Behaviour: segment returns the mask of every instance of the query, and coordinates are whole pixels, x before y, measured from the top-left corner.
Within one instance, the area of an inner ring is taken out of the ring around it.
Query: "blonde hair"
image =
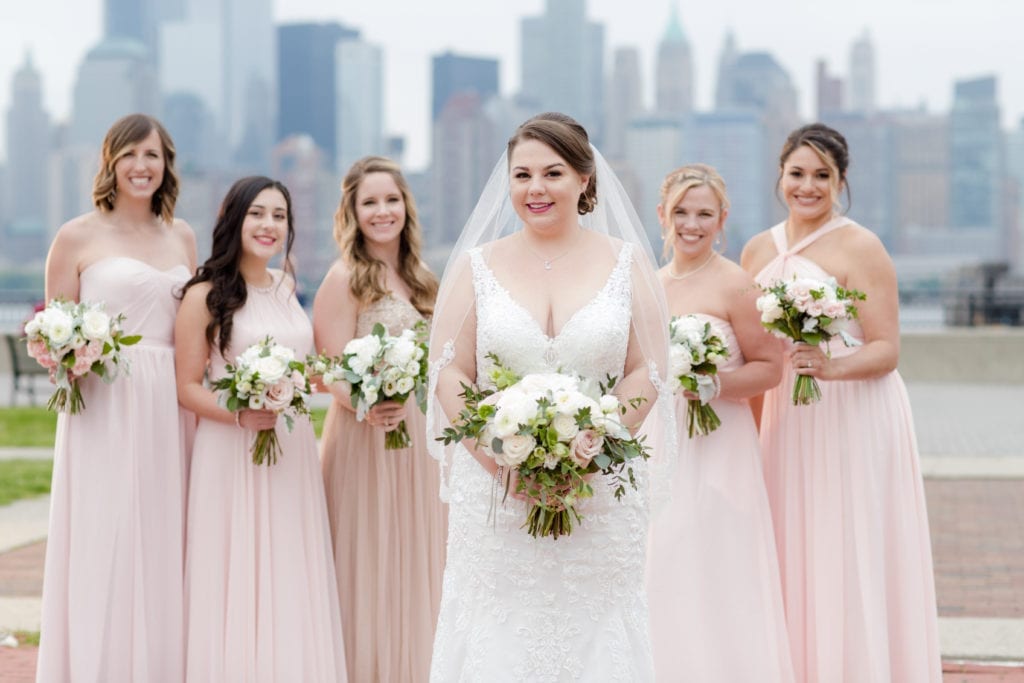
[[[402,196],[406,218],[400,237],[398,274],[411,291],[410,302],[424,317],[432,315],[438,288],[438,280],[421,259],[422,233],[413,196],[399,166],[392,160],[377,156],[367,156],[355,162],[344,177],[341,188],[342,196],[334,218],[334,236],[344,260],[351,270],[350,289],[357,300],[364,306],[374,303],[387,295],[384,263],[372,257],[368,251],[365,238],[359,226],[356,210],[356,201],[359,185],[369,173],[387,173],[393,178]]]
[[[131,147],[144,140],[152,131],[156,130],[161,142],[164,161],[164,170],[161,184],[154,193],[151,200],[151,212],[169,224],[173,220],[176,201],[179,190],[179,179],[174,168],[175,150],[172,139],[164,127],[153,117],[143,114],[130,114],[116,121],[107,132],[103,142],[99,169],[94,179],[92,196],[94,205],[101,212],[113,211],[117,184],[115,166],[120,159],[127,155]]]
[[[695,163],[683,166],[667,174],[661,186],[660,190],[662,213],[666,220],[688,191],[697,187],[706,186],[714,193],[720,204],[720,212],[728,209],[730,205],[725,183],[715,168],[709,165],[700,163]],[[673,254],[672,240],[664,240],[663,255],[664,259],[671,259]]]

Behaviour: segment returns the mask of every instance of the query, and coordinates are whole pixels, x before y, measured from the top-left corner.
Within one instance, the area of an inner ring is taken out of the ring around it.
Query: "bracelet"
[[[241,428],[240,421],[241,410],[237,411],[235,411],[234,414],[235,422],[237,427]]]

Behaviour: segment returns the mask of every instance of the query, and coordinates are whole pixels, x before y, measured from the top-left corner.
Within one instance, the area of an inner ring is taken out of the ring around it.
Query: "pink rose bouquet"
[[[480,449],[502,467],[514,468],[519,476],[516,492],[524,494],[532,502],[524,526],[533,537],[555,537],[571,533],[574,522],[583,519],[576,506],[581,501],[594,495],[588,474],[599,473],[610,476],[616,498],[622,498],[627,483],[636,488],[630,460],[650,457],[642,438],[634,438],[620,420],[626,409],[611,392],[616,380],[611,378],[596,391],[587,391],[586,383],[576,377],[558,373],[527,375],[521,378],[502,366],[497,357],[490,355],[494,366],[489,375],[493,389],[478,390],[464,386],[465,407],[439,440],[448,444],[472,437]]]
[[[834,336],[840,336],[847,346],[855,346],[861,343],[846,332],[845,327],[848,320],[857,318],[858,314],[854,301],[866,299],[865,294],[856,290],[848,290],[839,286],[833,278],[826,281],[809,278],[795,278],[788,281],[777,281],[768,286],[762,287],[764,293],[756,302],[757,309],[761,312],[761,324],[777,337],[816,346],[823,343],[827,345]],[[798,374],[793,389],[792,400],[794,405],[808,405],[821,399],[821,390],[816,378],[810,375]]]
[[[212,387],[220,391],[220,400],[228,410],[235,412],[245,409],[269,409],[283,416],[289,433],[293,428],[295,417],[309,414],[308,400],[312,391],[305,363],[296,359],[293,349],[276,344],[270,336],[249,347],[237,358],[235,365],[226,365],[226,376],[212,382]],[[257,431],[252,448],[252,457],[255,464],[275,464],[281,451],[275,428]]]
[[[50,410],[77,414],[86,407],[77,381],[89,373],[95,374],[109,384],[122,372],[129,373],[128,361],[121,354],[121,348],[140,342],[141,335],[124,335],[121,326],[124,320],[123,314],[113,317],[106,313],[102,303],[77,303],[55,298],[25,324],[24,330],[28,354],[42,366],[50,370],[57,389],[47,404]]]

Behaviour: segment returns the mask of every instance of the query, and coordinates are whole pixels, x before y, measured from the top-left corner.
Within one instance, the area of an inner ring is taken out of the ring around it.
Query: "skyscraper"
[[[957,81],[955,85],[953,106],[950,117],[950,218],[952,227],[990,229],[997,232],[1003,229],[1002,211],[1004,172],[1004,141],[999,119],[999,107],[996,97],[997,79],[993,76]]]
[[[271,0],[223,0],[221,25],[223,32],[226,106],[224,133],[236,161],[252,171],[268,172],[270,167],[270,154],[276,131],[277,103],[277,35],[274,29]]]
[[[726,90],[729,84],[728,73],[739,54],[734,33],[730,28],[726,33],[719,56],[716,76],[715,99],[715,109],[720,110],[726,108],[728,98]]]
[[[603,134],[604,76],[603,66],[604,52],[604,28],[602,24],[587,20],[585,0],[546,0],[545,15],[523,18],[521,25],[521,93],[524,100],[532,103],[536,112],[552,110],[563,112],[573,117],[587,129],[592,142],[599,145]]]
[[[682,28],[675,3],[673,3],[669,20],[663,37],[658,47],[655,70],[655,108],[658,115],[680,120],[694,110],[694,69],[691,49]]]
[[[870,115],[876,110],[876,73],[874,48],[869,33],[866,29],[861,37],[851,45],[850,55],[849,92],[849,108],[852,112]]]
[[[342,40],[359,38],[359,31],[332,23],[297,23],[278,26],[278,70],[280,81],[278,100],[277,141],[282,140],[293,134],[307,134],[322,152],[329,168],[336,168],[336,146],[337,101],[336,90],[337,46]]]
[[[442,54],[434,56],[432,60],[432,99],[431,114],[433,123],[437,121],[450,98],[457,94],[476,93],[483,102],[499,93],[499,64],[497,59],[459,55],[449,51]]]
[[[841,78],[829,74],[827,62],[823,59],[818,59],[816,66],[816,115],[818,120],[842,110],[843,99],[842,97],[843,83]]]
[[[383,54],[381,48],[360,39],[340,41],[336,51],[336,142],[337,172],[344,173],[353,162],[366,155],[384,153],[384,143]]]
[[[656,252],[660,253],[661,236],[656,207],[660,200],[659,191],[662,180],[667,172],[680,165],[683,140],[683,124],[673,118],[651,116],[632,120],[627,129],[626,142],[626,157],[629,167],[629,174],[636,183],[634,192],[630,199],[645,227],[647,236]]]
[[[80,66],[74,88],[70,144],[88,146],[98,151],[106,132],[113,122],[124,115],[138,112],[158,115],[159,105],[156,74],[148,52],[140,42],[128,39],[108,38],[89,51]]]
[[[24,63],[15,74],[12,81],[10,104],[6,119],[6,142],[9,189],[8,225],[0,234],[4,235],[4,255],[9,259],[25,262],[44,258],[48,239],[47,220],[51,134],[49,117],[42,104],[42,81],[28,53]]]
[[[641,116],[643,112],[643,96],[639,52],[635,47],[624,47],[615,49],[611,77],[607,93],[605,113],[606,119],[603,152],[609,160],[621,160],[625,157],[627,129],[631,121]]]

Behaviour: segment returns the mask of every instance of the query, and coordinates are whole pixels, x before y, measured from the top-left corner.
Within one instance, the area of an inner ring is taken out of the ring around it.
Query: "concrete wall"
[[[899,371],[906,381],[918,381],[1011,384],[1024,384],[1024,328],[986,327],[982,328],[950,329],[934,332],[906,332],[901,335]]]

